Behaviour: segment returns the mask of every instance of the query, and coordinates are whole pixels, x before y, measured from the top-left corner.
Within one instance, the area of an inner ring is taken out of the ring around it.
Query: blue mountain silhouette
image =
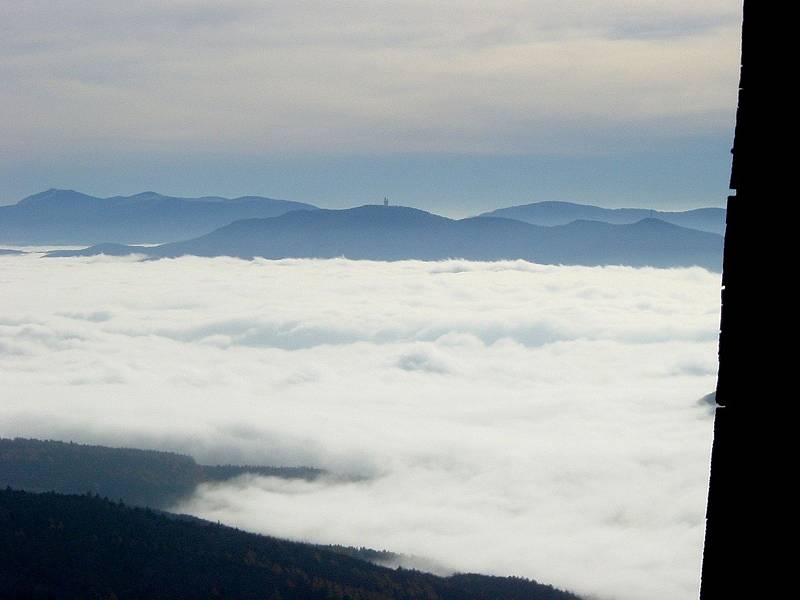
[[[653,218],[680,226],[724,235],[726,210],[722,208],[705,208],[676,212],[659,211],[639,208],[627,208],[611,209],[577,203],[547,201],[498,209],[479,215],[483,217],[499,217],[515,219],[533,224],[551,226],[567,224],[576,220],[585,220],[600,221],[613,224],[631,224],[647,218]]]
[[[716,271],[721,269],[722,237],[717,234],[681,227],[656,219],[644,219],[631,224],[618,225],[593,221],[575,221],[566,225],[546,227],[503,218],[479,217],[455,220],[408,207],[368,205],[344,210],[293,211],[274,218],[240,220],[193,239],[151,247],[104,244],[82,250],[50,252],[49,256],[140,253],[156,258],[189,255],[282,258],[325,258],[340,257],[375,260],[439,260],[453,258],[476,260],[505,260],[522,259],[545,264],[654,266],[659,267],[699,266]]]
[[[99,198],[71,190],[52,189],[25,198],[15,205],[0,207],[0,242],[17,245],[56,244],[89,244],[112,241],[118,243],[161,243],[195,237],[237,220],[245,218],[278,216],[292,210],[317,208],[309,204],[251,196],[229,199],[218,197],[184,198],[165,196],[150,191],[130,196]]]

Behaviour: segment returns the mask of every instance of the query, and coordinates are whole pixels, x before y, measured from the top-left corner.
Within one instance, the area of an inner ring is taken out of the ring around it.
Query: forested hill
[[[90,492],[132,504],[157,508],[168,508],[181,499],[190,495],[201,482],[223,480],[247,473],[265,476],[312,479],[324,473],[320,470],[306,467],[245,466],[233,465],[211,466],[200,465],[190,456],[168,452],[123,448],[117,448],[18,438],[12,439],[0,439],[0,485],[32,491],[54,491],[64,493],[80,493]]]
[[[0,598],[78,599],[97,598],[122,600],[223,598],[280,600],[575,600],[579,597],[526,579],[460,575],[444,578],[413,571],[388,569],[309,545],[275,539],[201,521],[179,519],[141,508],[133,508],[94,496],[61,495],[53,493],[35,494],[8,489],[0,491]]]

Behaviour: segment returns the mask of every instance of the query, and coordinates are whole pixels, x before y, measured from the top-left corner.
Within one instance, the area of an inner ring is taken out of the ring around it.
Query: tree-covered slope
[[[244,466],[234,465],[208,466],[197,464],[192,457],[176,453],[126,448],[118,448],[18,438],[12,439],[0,439],[0,485],[32,491],[50,491],[79,494],[91,492],[130,504],[160,508],[167,508],[192,493],[199,484],[208,481],[220,481],[248,473],[265,476],[312,479],[322,474],[321,470],[304,467]]]
[[[7,489],[0,492],[0,598],[119,599],[262,598],[266,600],[575,600],[577,596],[525,579],[462,575],[443,578],[414,571],[388,569],[314,546],[246,533],[235,529],[196,520],[185,520],[140,508],[132,508],[94,496],[61,495],[53,493],[35,494]]]

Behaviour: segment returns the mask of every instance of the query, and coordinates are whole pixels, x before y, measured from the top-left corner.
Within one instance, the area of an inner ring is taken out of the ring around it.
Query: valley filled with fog
[[[252,531],[312,542],[372,547],[418,556],[447,569],[529,577],[596,598],[674,600],[698,596],[713,410],[700,399],[716,387],[720,276],[700,268],[674,269],[542,266],[526,262],[278,260],[188,257],[150,261],[129,257],[44,258],[31,254],[0,256],[0,434],[185,452],[208,464],[234,463],[321,467],[331,475],[312,481],[245,476],[225,484],[207,483],[177,510]]]

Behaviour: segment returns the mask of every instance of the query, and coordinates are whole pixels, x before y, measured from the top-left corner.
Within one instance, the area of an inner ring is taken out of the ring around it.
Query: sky
[[[542,266],[524,262],[278,260],[187,257],[154,261],[115,257],[45,259],[32,254],[0,257],[0,435],[180,451],[206,464],[225,463],[316,466],[352,478],[301,482],[251,476],[221,486],[205,486],[177,510],[255,531],[308,541],[372,547],[421,556],[449,569],[530,577],[600,599],[694,600],[698,593],[713,420],[710,406],[697,401],[716,387],[720,276],[701,269]]]
[[[730,0],[522,0],[300,1],[112,0],[0,0],[0,203],[12,203],[30,194],[56,186],[104,196],[152,190],[171,195],[265,195],[338,208],[379,201],[386,195],[394,202],[453,216],[464,216],[503,206],[546,200],[674,209],[725,204],[737,91],[741,2]]]

